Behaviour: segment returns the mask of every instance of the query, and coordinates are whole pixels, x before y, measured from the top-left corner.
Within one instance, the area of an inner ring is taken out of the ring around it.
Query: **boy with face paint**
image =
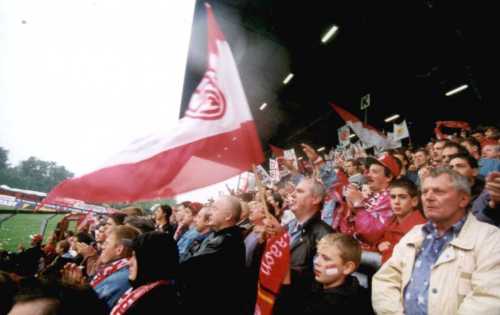
[[[356,277],[350,275],[356,271],[360,263],[361,257],[361,248],[358,241],[348,235],[337,233],[332,233],[324,236],[317,244],[317,253],[314,259],[314,274],[316,282],[313,288],[308,292],[304,292],[305,303],[296,304],[294,300],[288,298],[287,291],[289,287],[286,280],[272,314],[312,314],[316,315],[329,314],[373,314],[368,291],[360,285]]]

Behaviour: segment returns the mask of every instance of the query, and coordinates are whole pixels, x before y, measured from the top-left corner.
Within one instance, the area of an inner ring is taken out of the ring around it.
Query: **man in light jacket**
[[[410,315],[421,314],[438,315],[457,314],[500,314],[500,229],[479,221],[473,216],[466,211],[470,200],[470,186],[465,177],[448,168],[437,168],[430,171],[430,175],[424,179],[421,189],[424,212],[428,220],[427,224],[415,226],[395,247],[393,255],[373,277],[372,303],[377,314],[403,314]]]

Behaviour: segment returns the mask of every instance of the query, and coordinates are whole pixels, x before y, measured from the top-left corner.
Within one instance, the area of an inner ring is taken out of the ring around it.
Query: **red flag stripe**
[[[84,200],[89,202],[132,201],[154,199],[162,197],[169,197],[218,182],[247,170],[252,161],[264,160],[257,153],[256,147],[260,146],[259,140],[256,136],[256,128],[253,122],[243,123],[241,129],[206,138],[165,151],[149,159],[135,163],[119,165],[102,169],[85,176],[67,181],[56,187],[49,195],[49,199],[53,196],[71,196],[76,199]],[[228,155],[243,155],[245,159],[232,160],[219,163]],[[252,146],[234,145],[234,139],[245,138]],[[192,173],[190,181],[183,177],[185,173]],[[196,169],[204,164],[207,169]],[[199,164],[191,166],[190,161]],[[145,191],[144,187],[149,187]]]
[[[374,127],[368,124],[366,124],[362,122],[355,116],[349,112],[342,108],[332,103],[331,104],[332,107],[345,122],[361,122],[363,127],[371,130],[378,133],[378,134],[382,135],[384,135],[380,132]]]

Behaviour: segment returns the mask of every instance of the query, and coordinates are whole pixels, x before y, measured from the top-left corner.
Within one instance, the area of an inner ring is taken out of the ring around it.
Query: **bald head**
[[[241,205],[240,200],[235,197],[231,196],[224,196],[215,201],[211,209],[211,213],[209,222],[209,226],[213,229],[217,231],[234,225],[238,222],[241,214]]]
[[[235,197],[231,196],[225,196],[219,199],[222,203],[224,206],[226,212],[231,215],[232,219],[235,223],[238,222],[241,214],[241,203],[239,199]]]

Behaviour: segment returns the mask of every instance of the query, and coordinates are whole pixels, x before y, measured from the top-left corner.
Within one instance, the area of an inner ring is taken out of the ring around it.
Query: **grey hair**
[[[322,201],[323,200],[326,194],[326,189],[322,182],[315,178],[305,178],[304,180],[308,181],[312,184],[311,187],[311,194],[316,197],[320,197]]]
[[[450,179],[451,184],[453,185],[455,189],[459,191],[464,192],[469,195],[471,195],[471,186],[467,178],[454,170],[448,167],[437,167],[435,168],[431,168],[429,173],[429,177],[436,178],[442,175],[447,174]]]

